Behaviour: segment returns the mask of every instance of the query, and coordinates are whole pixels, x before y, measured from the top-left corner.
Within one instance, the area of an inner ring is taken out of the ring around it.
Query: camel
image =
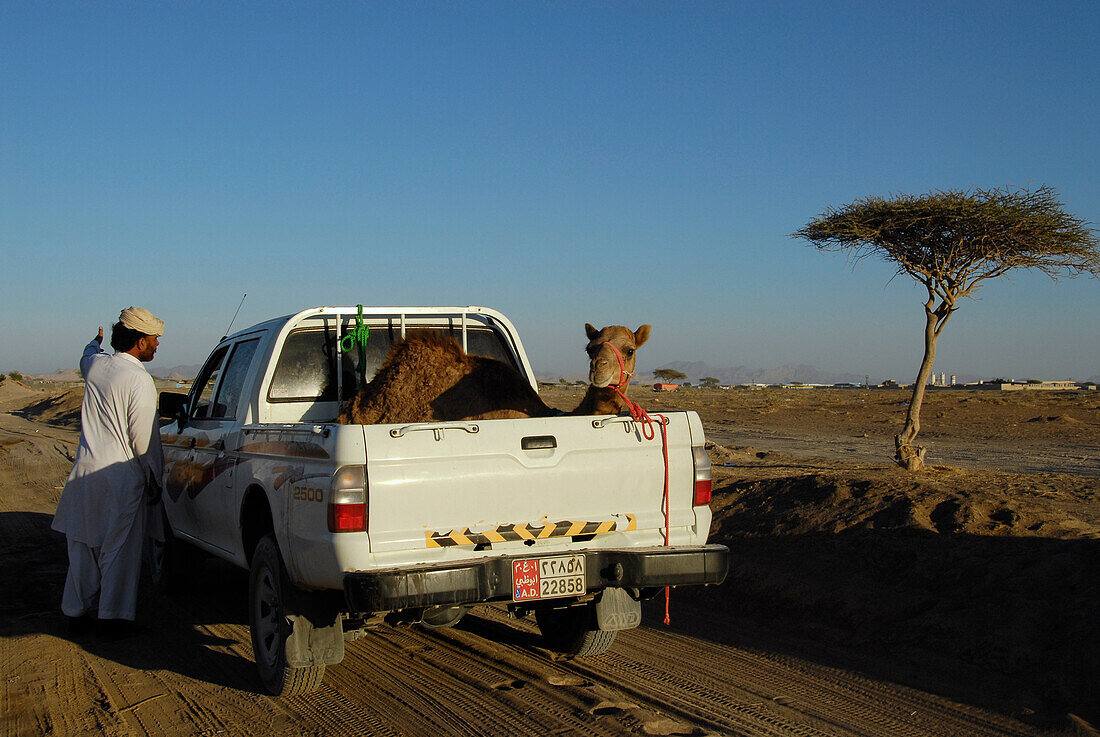
[[[589,385],[586,393],[579,405],[569,414],[576,415],[592,415],[619,414],[627,403],[627,387],[632,378],[636,363],[636,350],[647,341],[651,328],[648,324],[640,326],[636,332],[622,326],[609,326],[598,330],[586,322],[585,329],[589,340],[586,350],[590,358]]]
[[[384,424],[481,419],[509,419],[567,414],[616,414],[624,404],[612,385],[618,382],[624,394],[635,364],[635,351],[648,337],[650,326],[644,325],[635,332],[621,326],[611,326],[598,330],[586,323],[590,361],[590,386],[580,405],[571,413],[563,413],[546,405],[524,377],[510,365],[494,359],[466,354],[453,338],[428,330],[413,331],[393,346],[375,377],[344,405],[336,422],[342,424]],[[608,345],[615,345],[623,359],[623,372],[620,377],[618,359]]]
[[[493,419],[550,416],[556,412],[544,403],[522,375],[506,363],[486,357],[467,355],[453,338],[431,330],[411,331],[402,342],[395,343],[375,377],[346,404],[336,422],[343,424],[382,424],[475,419]]]

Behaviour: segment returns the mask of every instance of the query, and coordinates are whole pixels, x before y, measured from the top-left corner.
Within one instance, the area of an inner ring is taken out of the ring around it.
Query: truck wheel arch
[[[273,519],[267,495],[263,488],[253,484],[246,491],[242,500],[240,515],[240,522],[243,550],[247,563],[251,564],[252,557],[258,543],[267,533],[275,534]]]

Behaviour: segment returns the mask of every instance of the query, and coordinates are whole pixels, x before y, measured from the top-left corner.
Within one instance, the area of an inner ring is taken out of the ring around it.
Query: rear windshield
[[[269,389],[268,400],[274,402],[337,401],[337,379],[336,375],[337,339],[336,330],[331,327],[308,327],[292,331],[285,340]],[[510,351],[502,336],[491,328],[478,326],[467,328],[468,353],[500,360],[518,369]],[[365,354],[365,380],[370,381],[383,363],[392,345],[400,336],[400,329],[380,326],[370,328]],[[342,377],[342,401],[351,398],[357,389],[359,352],[357,348],[340,353]],[[461,343],[461,328],[427,328],[450,336]]]

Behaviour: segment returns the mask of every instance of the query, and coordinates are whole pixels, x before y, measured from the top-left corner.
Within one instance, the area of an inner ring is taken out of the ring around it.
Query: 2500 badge
[[[324,494],[323,489],[306,487],[296,487],[293,492],[292,499],[297,501],[318,502],[323,501]]]

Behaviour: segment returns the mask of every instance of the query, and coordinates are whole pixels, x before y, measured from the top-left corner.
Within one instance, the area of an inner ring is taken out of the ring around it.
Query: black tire
[[[469,607],[463,606],[438,606],[429,608],[423,613],[420,626],[428,630],[436,629],[449,628],[455,626],[465,615],[469,611]]]
[[[325,664],[296,668],[288,666],[286,660],[286,642],[292,631],[285,605],[286,598],[292,586],[273,535],[269,534],[261,539],[253,553],[249,579],[249,621],[254,657],[262,684],[269,693],[276,696],[289,696],[314,692],[320,688],[325,670]]]
[[[535,611],[536,620],[544,641],[549,649],[575,657],[595,657],[607,651],[614,642],[617,632],[600,630],[595,623],[595,615],[590,605],[558,608],[540,607]]]
[[[145,568],[153,588],[157,593],[166,594],[178,591],[194,580],[196,573],[204,563],[203,554],[193,546],[180,540],[173,533],[166,514],[162,508],[164,540],[158,541],[151,536],[147,537],[143,551],[144,555]]]

